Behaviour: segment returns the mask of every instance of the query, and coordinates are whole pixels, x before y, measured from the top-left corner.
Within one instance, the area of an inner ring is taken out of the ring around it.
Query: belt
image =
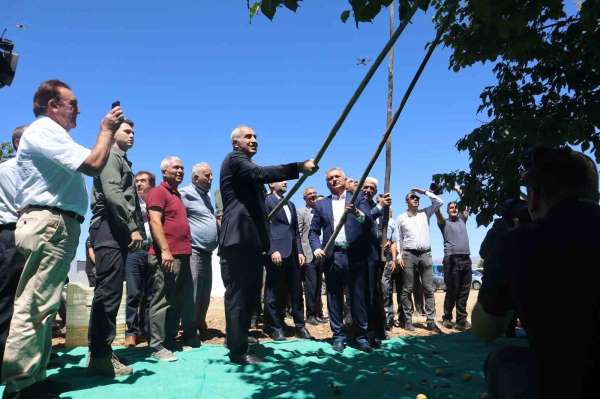
[[[0,226],[0,230],[15,230],[16,228],[16,223],[8,223],[6,224],[1,224]]]
[[[64,215],[68,216],[78,221],[80,224],[84,222],[84,217],[72,211],[64,210],[60,208],[50,206],[36,205],[29,205],[26,209],[48,210],[50,211],[57,212]]]
[[[421,255],[427,253],[431,251],[431,249],[420,250],[414,249],[404,249],[404,251],[411,253],[418,256],[419,255]]]

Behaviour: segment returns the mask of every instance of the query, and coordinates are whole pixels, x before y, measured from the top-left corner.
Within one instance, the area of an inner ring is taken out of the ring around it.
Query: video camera
[[[16,70],[18,59],[18,54],[14,53],[13,52],[14,45],[13,42],[7,39],[0,37],[0,88],[8,86],[12,83]]]

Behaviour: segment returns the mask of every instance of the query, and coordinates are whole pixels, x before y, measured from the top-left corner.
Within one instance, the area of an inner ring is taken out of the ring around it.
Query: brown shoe
[[[137,344],[135,335],[129,335],[125,337],[125,347],[130,348],[136,347]]]

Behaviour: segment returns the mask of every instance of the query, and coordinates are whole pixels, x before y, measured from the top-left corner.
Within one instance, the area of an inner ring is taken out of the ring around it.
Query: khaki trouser
[[[183,307],[183,303],[188,302],[193,302],[193,292],[184,289],[186,279],[191,279],[190,270],[190,255],[174,255],[173,271],[165,271],[161,264],[160,258],[154,255],[148,255],[148,270],[153,282],[152,283],[153,291],[150,310],[149,314],[150,318],[150,347],[155,350],[161,350],[163,347],[172,348],[176,336]],[[192,318],[186,316],[186,320]]]
[[[49,210],[28,210],[18,220],[15,233],[15,242],[18,249],[26,259],[25,265],[16,292],[13,315],[5,351],[2,373],[2,381],[6,383],[6,392],[19,391],[46,378],[46,370],[52,347],[52,328],[54,319],[59,308],[61,294],[68,272],[70,263],[74,257],[80,235],[80,225],[74,218]]]

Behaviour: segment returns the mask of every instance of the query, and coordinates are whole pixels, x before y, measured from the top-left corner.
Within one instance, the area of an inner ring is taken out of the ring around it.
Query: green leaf
[[[263,14],[268,18],[272,20],[275,14],[278,2],[275,0],[262,0],[261,2],[260,9]]]
[[[343,23],[346,23],[350,15],[351,11],[349,10],[344,10],[341,14],[341,16],[340,17]]]

